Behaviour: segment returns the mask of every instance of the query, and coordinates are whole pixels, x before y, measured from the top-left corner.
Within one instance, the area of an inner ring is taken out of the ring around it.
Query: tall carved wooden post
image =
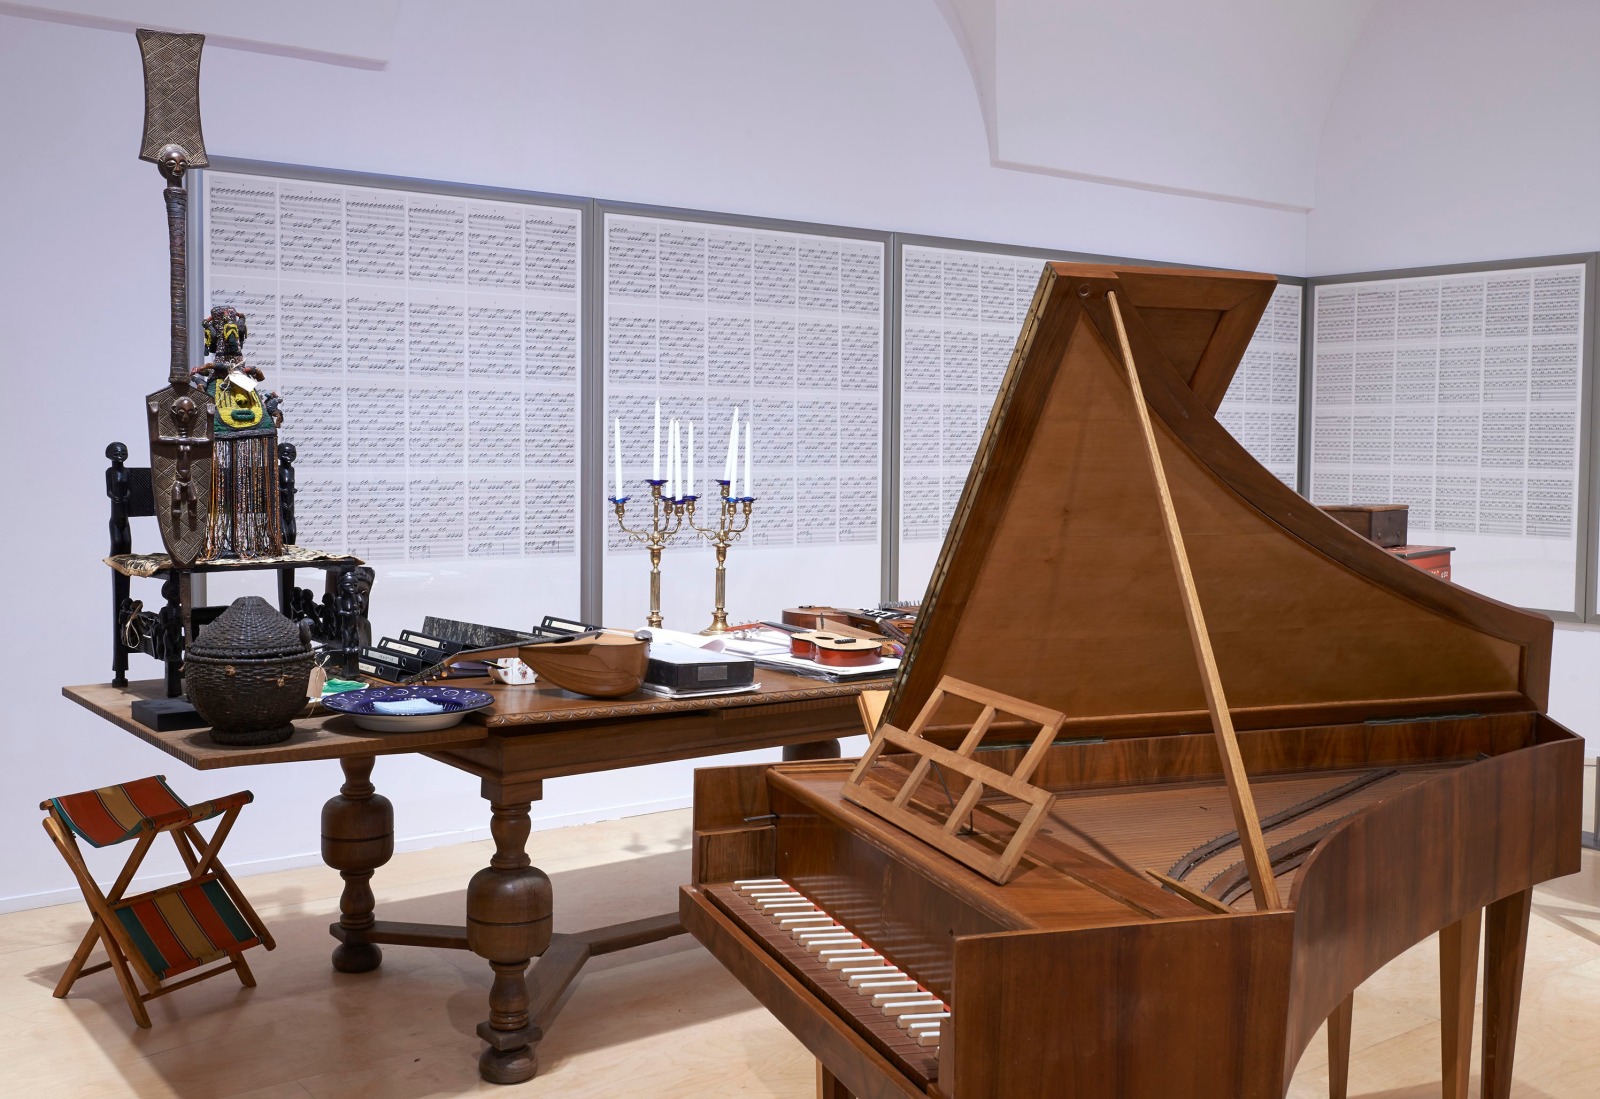
[[[466,910],[468,947],[489,962],[495,974],[489,997],[489,1018],[477,1026],[477,1034],[488,1044],[480,1057],[480,1075],[490,1082],[506,1084],[528,1081],[538,1072],[534,1044],[543,1035],[528,1011],[530,1000],[526,972],[532,958],[542,954],[551,942],[552,894],[548,876],[531,864],[524,848],[531,829],[530,805],[542,792],[538,782],[504,788],[484,782],[484,796],[491,802],[491,832],[496,848],[488,867],[477,872],[468,885]]]
[[[370,777],[375,761],[372,755],[342,757],[340,763],[346,779],[338,795],[326,802],[321,815],[321,852],[324,863],[340,872],[344,885],[340,901],[341,919],[329,929],[341,941],[332,954],[333,968],[346,973],[368,972],[380,966],[382,950],[363,936],[373,928],[375,903],[371,882],[374,870],[388,861],[393,853],[393,812],[390,800],[376,793]]]

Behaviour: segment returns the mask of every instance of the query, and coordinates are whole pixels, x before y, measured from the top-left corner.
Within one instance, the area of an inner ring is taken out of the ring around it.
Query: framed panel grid
[[[1404,503],[1410,506],[1410,542],[1454,546],[1453,580],[1507,602],[1574,619],[1586,610],[1588,364],[1590,359],[1587,315],[1594,269],[1588,256],[1316,279],[1313,299],[1310,496],[1315,503]]]
[[[713,496],[728,447],[729,427],[735,408],[752,441],[755,507],[748,531],[729,554],[729,607],[737,622],[750,618],[739,608],[808,601],[815,595],[869,605],[878,598],[879,580],[887,241],[822,227],[795,226],[678,212],[605,207],[602,216],[603,281],[602,352],[607,485],[614,476],[613,435],[620,425],[626,492],[640,500],[651,470],[654,411],[659,400],[664,450],[672,418],[695,426],[695,490],[703,501]],[[699,629],[710,618],[712,565],[706,544],[685,531],[668,547],[662,600],[669,627]],[[611,521],[605,524],[606,610],[620,621],[642,620],[643,556]],[[735,469],[745,495],[742,455]]]
[[[583,208],[526,199],[350,182],[333,174],[283,175],[215,168],[200,174],[204,233],[200,267],[206,304],[236,306],[248,319],[247,360],[266,371],[268,387],[284,393],[282,440],[299,448],[297,514],[300,541],[378,561],[442,561],[490,558],[577,559],[579,377],[582,352]]]

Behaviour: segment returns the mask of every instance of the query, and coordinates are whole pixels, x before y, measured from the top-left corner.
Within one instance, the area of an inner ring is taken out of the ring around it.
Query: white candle
[[[672,423],[671,441],[672,489],[672,497],[677,500],[683,495],[682,476],[682,458],[681,453],[682,431],[681,423],[674,419]]]
[[[737,405],[732,416],[727,454],[724,467],[722,479],[732,482],[735,478],[735,466],[737,454],[739,430],[738,431],[739,411]]]
[[[745,426],[744,480],[743,493],[745,497],[753,497],[751,471],[751,429],[748,419]]]
[[[660,430],[660,404],[658,398],[655,403],[653,442],[652,480],[661,480],[660,459],[660,449],[661,445]]]
[[[690,495],[694,494],[696,485],[694,469],[695,446],[694,423],[689,421],[687,431],[687,475],[685,479],[686,485],[686,494]]]
[[[675,462],[677,427],[677,420],[671,420],[669,424],[667,446],[666,493],[668,498],[675,498]]]
[[[614,421],[614,464],[615,486],[614,498],[619,499],[623,498],[623,487],[622,456],[620,432],[620,418],[616,417]]]

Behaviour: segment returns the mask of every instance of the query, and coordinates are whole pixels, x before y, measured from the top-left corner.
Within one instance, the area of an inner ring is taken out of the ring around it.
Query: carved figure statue
[[[249,332],[245,315],[230,306],[215,306],[203,323],[206,349],[213,361],[195,371],[192,384],[206,394],[215,408],[211,519],[205,551],[206,559],[273,557],[283,552],[279,499],[280,485],[276,435],[282,420],[281,399],[276,392],[264,392],[259,385],[266,379],[260,369],[245,362],[242,351]]]

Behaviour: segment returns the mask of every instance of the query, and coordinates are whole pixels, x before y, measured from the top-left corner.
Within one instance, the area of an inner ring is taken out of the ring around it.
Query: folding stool
[[[256,984],[242,952],[259,944],[273,950],[275,942],[216,856],[242,808],[254,798],[247,790],[193,806],[181,801],[160,775],[43,801],[44,827],[73,871],[91,910],[92,924],[52,994],[63,999],[80,976],[112,968],[139,1027],[152,1026],[144,1003],[188,985],[233,969],[247,988]],[[187,880],[131,896],[123,896],[158,834],[170,833],[189,874]],[[103,893],[89,871],[76,840],[80,838],[96,849],[135,840],[132,854],[108,893]],[[85,962],[97,941],[104,945],[108,960],[85,969]],[[221,815],[209,843],[200,833],[196,823]],[[169,983],[169,979],[225,957],[229,962]],[[147,991],[141,993],[133,982],[130,967]]]

